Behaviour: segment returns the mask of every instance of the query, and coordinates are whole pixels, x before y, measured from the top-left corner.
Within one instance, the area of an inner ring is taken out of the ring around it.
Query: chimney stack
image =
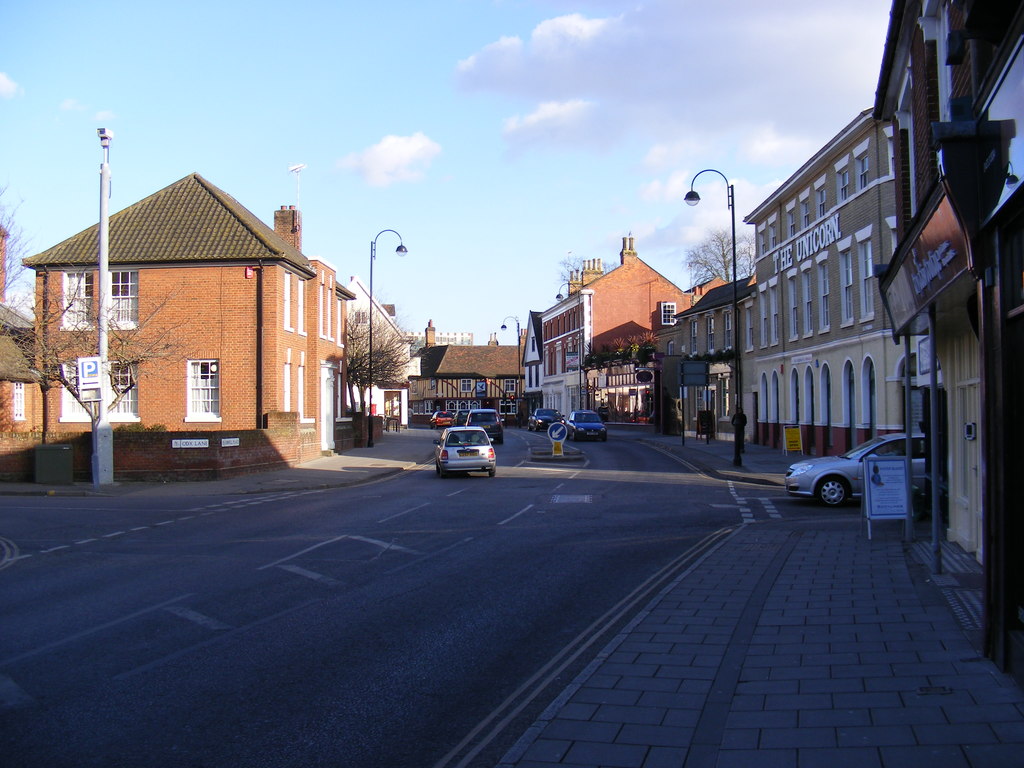
[[[628,261],[634,260],[637,258],[637,254],[634,248],[634,237],[630,235],[622,238],[623,245],[620,254],[620,264],[624,265]]]
[[[428,348],[432,347],[436,345],[436,330],[433,325],[432,320],[428,320],[428,325],[425,330],[425,342],[424,346]]]
[[[274,220],[274,231],[296,249],[301,252],[302,248],[301,226],[301,212],[297,210],[295,206],[288,206],[282,205],[279,210],[275,211]]]

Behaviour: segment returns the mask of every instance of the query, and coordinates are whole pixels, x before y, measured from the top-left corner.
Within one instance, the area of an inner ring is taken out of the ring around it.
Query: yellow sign
[[[786,425],[784,428],[784,434],[785,452],[795,452],[802,453],[802,445],[801,432],[799,426],[795,425]]]

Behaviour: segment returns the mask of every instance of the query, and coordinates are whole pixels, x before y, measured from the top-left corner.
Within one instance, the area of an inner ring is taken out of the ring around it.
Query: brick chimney
[[[436,345],[436,330],[433,325],[432,320],[428,320],[428,325],[425,330],[425,342],[424,346],[428,348]]]
[[[274,214],[274,229],[276,233],[301,252],[302,248],[301,226],[301,212],[297,210],[295,206],[287,206],[283,205]]]
[[[500,346],[497,339],[496,332],[491,332],[489,340],[487,344],[489,346]]]
[[[620,252],[620,264],[624,265],[629,261],[637,259],[637,254],[634,248],[634,237],[630,235],[622,238],[623,244],[622,250]]]

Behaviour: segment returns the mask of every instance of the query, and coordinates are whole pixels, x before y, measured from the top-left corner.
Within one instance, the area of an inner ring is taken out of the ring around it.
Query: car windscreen
[[[581,423],[593,423],[600,422],[599,416],[595,413],[582,413],[576,415],[575,421]]]
[[[471,414],[469,422],[471,424],[495,423],[497,421],[496,414],[490,413],[478,413],[474,414]]]

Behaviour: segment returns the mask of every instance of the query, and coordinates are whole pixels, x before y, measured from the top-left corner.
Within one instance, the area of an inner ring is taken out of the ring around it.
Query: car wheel
[[[488,476],[493,478],[496,474],[496,468],[492,468],[488,470]]]
[[[824,479],[819,485],[817,491],[817,497],[823,503],[830,506],[838,506],[849,500],[851,491],[848,482],[843,478],[836,476],[832,476]]]
[[[436,461],[435,463],[435,471],[436,475],[440,476],[441,474],[441,470],[440,466]]]
[[[607,434],[603,434],[601,438],[602,441],[607,442],[608,439]]]

